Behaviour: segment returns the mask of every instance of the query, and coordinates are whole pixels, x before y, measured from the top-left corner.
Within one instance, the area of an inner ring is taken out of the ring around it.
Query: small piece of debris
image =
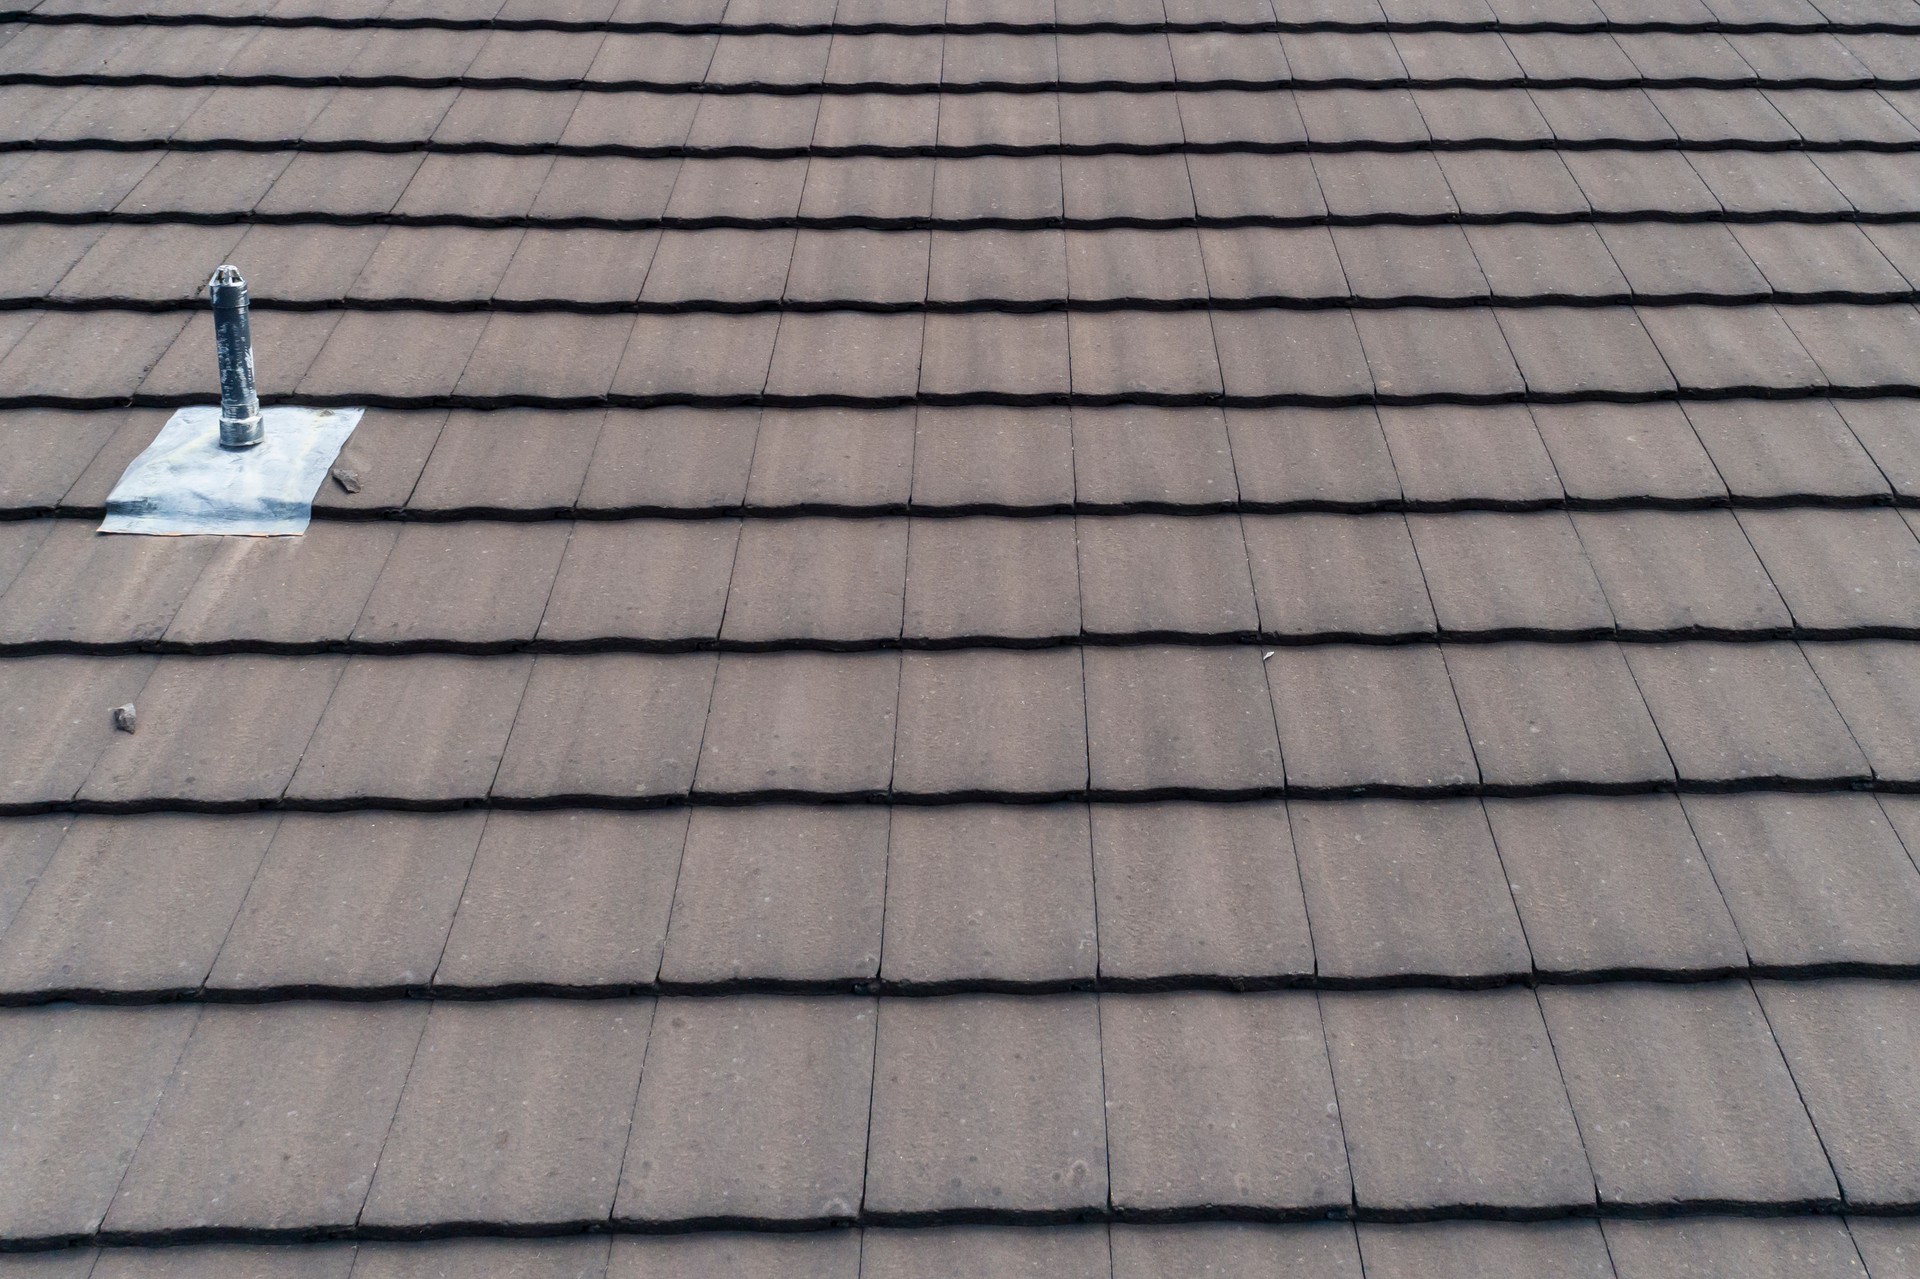
[[[361,490],[362,484],[361,478],[356,471],[342,466],[335,466],[330,473],[332,477],[342,490],[349,494],[356,494]]]
[[[118,730],[131,734],[136,731],[136,709],[134,703],[129,703],[113,708],[112,715],[114,727]]]
[[[1263,653],[1262,660],[1263,662],[1275,655],[1275,650],[1269,650]]]

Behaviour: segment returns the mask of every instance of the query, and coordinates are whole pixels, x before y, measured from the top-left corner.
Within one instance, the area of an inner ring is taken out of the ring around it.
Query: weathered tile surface
[[[1101,1028],[1114,1204],[1131,1209],[1171,1208],[1198,1201],[1272,1211],[1306,1212],[1345,1205],[1352,1193],[1317,1003],[1310,995],[1286,992],[1262,994],[1193,993],[1110,997],[1101,1002]]]
[[[1417,974],[1465,976],[1522,972],[1531,967],[1527,941],[1480,803],[1472,800],[1411,801],[1385,800],[1300,801],[1290,805],[1293,829],[1319,972],[1345,978],[1405,977]]]
[[[1313,971],[1314,954],[1287,809],[1277,802],[1219,806],[1179,801],[1161,804],[1095,805],[1092,810],[1094,884],[1098,907],[1100,972],[1109,980],[1209,973],[1236,976],[1298,976]]]
[[[880,965],[889,820],[885,810],[864,805],[817,809],[759,806],[741,809],[717,808],[696,811],[688,827],[667,935],[662,977],[669,981],[727,980],[748,976],[798,981],[872,977]]]
[[[1511,1209],[1592,1204],[1594,1182],[1540,1012],[1529,990],[1472,993],[1431,991],[1327,995],[1320,999],[1358,1202],[1387,1210],[1450,1203]]]
[[[9,1140],[0,1155],[0,1174],[13,1188],[0,1219],[10,1237],[80,1236],[98,1228],[113,1201],[180,1054],[200,1017],[197,1009],[175,1007],[140,1010],[10,1010],[0,1015],[0,1070],[5,1071]]]
[[[652,1001],[438,1002],[424,1029],[366,1203],[363,1220],[396,1226],[446,1220],[537,1223],[602,1220],[611,1210],[654,1008]],[[488,1115],[487,1123],[470,1123],[472,1115]]]
[[[829,997],[813,1000],[771,997],[719,1000],[663,1000],[655,1016],[614,1214],[621,1219],[659,1221],[816,1221],[850,1218],[859,1204],[872,1083],[875,1006],[872,1001]]]
[[[108,1229],[147,1231],[190,1226],[260,1229],[350,1225],[358,1220],[427,1016],[425,1006],[389,1003],[372,1008],[316,1003],[211,1009],[202,1014],[107,1214]]]
[[[1106,1133],[1101,1101],[1099,1013],[1091,996],[960,996],[888,1003],[879,1023],[865,1197],[867,1211],[906,1218],[988,1209],[1013,1202],[1029,1213],[1064,1215],[1105,1203],[1107,1195]]]
[[[1909,1204],[1916,1200],[1914,1172],[1906,1156],[1919,1112],[1915,1110],[1912,991],[1906,984],[1826,982],[1801,985],[1756,983],[1762,1006],[1850,1204]]]
[[[1542,971],[1579,972],[1640,969],[1677,972],[1738,968],[1748,960],[1751,939],[1738,928],[1723,899],[1723,887],[1697,842],[1693,813],[1671,796],[1605,798],[1569,797],[1486,801],[1486,813],[1535,966]],[[1743,796],[1725,801],[1737,806],[1761,799]]]
[[[535,981],[561,986],[643,984],[657,976],[688,826],[685,811],[620,813],[575,811],[548,813],[493,812],[486,818],[434,976],[437,985],[479,987]]]
[[[1544,988],[1540,996],[1603,1202],[1652,1206],[1714,1202],[1803,1203],[1837,1198],[1832,1172],[1753,991],[1744,982],[1675,987],[1644,985]]]
[[[341,815],[293,814],[282,817],[207,978],[209,986],[232,988],[326,986],[362,987],[425,986],[440,961],[463,885],[467,882],[485,821],[483,814],[433,814],[366,813]]]
[[[1752,959],[1760,965],[1801,966],[1859,963],[1911,964],[1920,953],[1920,939],[1915,936],[1916,909],[1920,907],[1920,874],[1875,797],[1863,795],[1773,795],[1686,796],[1686,813]]]
[[[0,947],[0,988],[15,990],[171,990],[198,986],[212,968],[279,824],[275,816],[214,817],[182,814],[157,817],[88,816],[76,820],[16,913]]]
[[[1457,1276],[1513,1276],[1553,1275],[1567,1279],[1601,1279],[1615,1272],[1599,1224],[1581,1221],[1529,1226],[1482,1222],[1394,1225],[1366,1224],[1358,1229],[1359,1248],[1368,1273],[1395,1279],[1412,1279],[1416,1276],[1447,1279]]]
[[[950,808],[903,807],[892,813],[886,873],[888,930],[880,973],[891,982],[932,984],[959,981],[1013,983],[1092,979],[1097,968],[1095,873],[1088,811],[1082,805],[1030,806],[981,805]]]
[[[1920,318],[1907,294],[1920,279],[1920,11],[1906,0],[1165,0],[373,0],[113,6],[53,0],[0,26],[0,1002],[83,1001],[0,1013],[0,1274],[228,1278],[1271,1279],[1920,1275],[1912,1106],[1920,781]],[[261,392],[369,406],[296,539],[130,538],[94,531],[111,486],[176,405],[214,391],[204,279],[224,259],[249,277]]]

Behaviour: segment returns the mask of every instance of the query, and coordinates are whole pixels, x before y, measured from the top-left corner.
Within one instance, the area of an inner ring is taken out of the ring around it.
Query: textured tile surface
[[[1907,0],[1165,0],[411,0],[47,4],[0,26],[0,1002],[0,1107],[0,1274],[333,1279],[1012,1279],[1899,1278],[1919,1274],[1913,1073],[1920,936],[1920,442],[1918,9]],[[127,538],[95,532],[108,492],[174,407],[214,392],[204,279],[223,260],[247,273],[262,394],[368,406],[297,539]]]

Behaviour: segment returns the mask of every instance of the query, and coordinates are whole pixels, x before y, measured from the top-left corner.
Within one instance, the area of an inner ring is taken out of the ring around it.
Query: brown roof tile
[[[12,990],[188,989],[204,982],[276,829],[276,818],[259,816],[236,822],[201,816],[175,815],[146,821],[122,817],[91,817],[75,822],[42,873],[33,893],[21,904],[7,933],[7,952],[0,966],[0,985]]]
[[[1606,404],[1530,405],[1532,418],[1551,457],[1551,464],[1569,497],[1593,500],[1640,498],[1676,500],[1721,497],[1728,488],[1681,405],[1659,404],[1627,406]],[[1599,571],[1603,553],[1590,549]],[[1616,609],[1629,606],[1616,599]]]
[[[1808,655],[1826,690],[1840,710],[1855,741],[1864,749],[1875,772],[1890,780],[1906,780],[1916,772],[1908,689],[1912,658],[1906,645],[1866,643],[1842,647],[1812,646]]]
[[[573,811],[556,813],[493,812],[487,816],[434,977],[436,984],[457,988],[500,987],[531,980],[559,987],[650,982],[658,973],[688,822],[686,811],[621,814]]]
[[[1239,1223],[1142,1227],[1117,1225],[1110,1232],[1113,1279],[1143,1279],[1194,1263],[1218,1268],[1223,1274],[1258,1273],[1263,1269],[1293,1270],[1316,1279],[1358,1279],[1362,1273],[1352,1228],[1342,1223],[1295,1226]]]
[[[1409,991],[1322,996],[1321,1005],[1358,1202],[1393,1209],[1452,1202],[1505,1210],[1592,1204],[1594,1181],[1539,1008],[1531,991],[1505,990],[1494,992]]]
[[[1739,968],[1749,959],[1745,940],[1723,902],[1722,888],[1697,842],[1689,813],[1671,796],[1607,798],[1575,797],[1486,801],[1486,813],[1536,968],[1544,972],[1630,971],[1639,968],[1688,973]]]
[[[423,656],[394,659],[349,658],[287,788],[287,794],[315,801],[357,800],[375,796],[399,800],[482,796],[493,781],[530,672],[531,659]]]
[[[722,982],[760,974],[785,983],[871,978],[879,972],[888,832],[888,813],[872,807],[802,808],[758,806],[744,809],[701,809],[693,816],[680,869],[661,974],[667,982]]]
[[[9,1237],[48,1238],[83,1235],[99,1228],[200,1014],[192,1007],[157,1007],[140,1009],[12,1010],[0,1014],[0,1060],[9,1079],[25,1079],[29,1070],[38,1087],[14,1093],[12,1114],[19,1131],[0,1153],[0,1172],[19,1192],[8,1196],[0,1217]]]
[[[399,1003],[371,1007],[306,1002],[282,1006],[217,1008],[201,1014],[176,1068],[176,1077],[194,1080],[194,1087],[173,1089],[161,1098],[107,1213],[107,1228],[142,1232],[175,1223],[259,1229],[320,1225],[351,1226],[358,1218],[429,1012],[425,1006]],[[289,1148],[303,1152],[298,1160],[284,1157]]]
[[[536,660],[490,791],[497,796],[539,800],[567,794],[655,798],[685,795],[691,788],[705,718],[714,685],[716,659],[710,654],[593,656],[565,659],[543,656]]]
[[[1235,650],[1235,660],[1263,662],[1279,727],[1289,786],[1316,790],[1380,786],[1393,788],[1456,787],[1477,781],[1478,771],[1440,649],[1432,647],[1331,646]],[[1391,733],[1377,731],[1386,722],[1395,725]]]
[[[656,1013],[633,1117],[634,1133],[613,1212],[619,1220],[811,1220],[853,1216],[860,1201],[877,1010],[871,1000],[760,997],[735,1000],[664,1000]]]
[[[528,526],[493,523],[476,525],[415,523],[404,527],[395,541],[351,636],[368,643],[401,644],[432,638],[453,638],[482,644],[531,634],[538,628],[568,543],[568,525],[553,522]]]
[[[332,817],[290,813],[280,820],[206,980],[210,988],[425,987],[438,964],[486,821],[482,814],[434,814],[366,813]]]
[[[664,509],[685,510],[739,505],[744,499],[759,430],[759,414],[752,411],[709,413],[669,409],[642,413],[614,410],[607,413],[576,498],[582,507],[603,510]]]
[[[1612,628],[1614,617],[1570,518],[1558,515],[1536,516],[1485,513],[1453,513],[1444,515],[1413,515],[1406,520],[1440,627],[1455,633],[1495,633],[1508,628],[1603,633]]]
[[[1289,806],[1308,915],[1313,922],[1317,972],[1344,980],[1400,978],[1434,972],[1485,977],[1529,968],[1528,947],[1480,804],[1469,800],[1410,804],[1393,801],[1301,801]]]
[[[948,640],[981,637],[1040,639],[1079,634],[1082,626],[1081,581],[1075,543],[1079,523],[1069,518],[1003,519],[975,517],[952,519],[916,519],[909,526],[903,635]]]
[[[1469,730],[1482,781],[1494,788],[1553,787],[1576,778],[1599,786],[1635,788],[1668,780],[1675,764],[1640,699],[1634,676],[1617,645],[1569,644],[1468,645],[1446,651],[1447,670]]]
[[[397,1226],[446,1220],[587,1221],[606,1218],[612,1207],[655,1001],[440,1002],[426,1020],[362,1213],[363,1221]],[[492,1123],[475,1127],[463,1118],[483,1106],[495,1117]]]
[[[877,1041],[865,1201],[867,1211],[906,1218],[978,1211],[1013,1202],[1029,1213],[1062,1216],[1103,1204],[1107,1194],[1099,1015],[1092,997],[1070,996],[956,996],[891,1004],[883,1012]]]
[[[557,643],[576,643],[619,637],[710,640],[719,634],[736,564],[741,525],[735,520],[690,521],[646,520],[575,524],[538,621],[538,636]]]
[[[1606,593],[1608,603],[1621,631],[1652,630],[1758,631],[1789,626],[1792,620],[1773,580],[1758,559],[1740,521],[1727,512],[1578,512],[1571,516],[1581,544]]]
[[[761,415],[744,501],[749,507],[900,506],[906,502],[913,476],[916,447],[911,413],[903,410],[833,410],[794,412],[769,409]]]
[[[887,867],[887,921],[893,926],[882,957],[881,977],[904,985],[967,982],[979,985],[1090,981],[1096,973],[1096,914],[1089,814],[1081,805],[1022,807],[984,805],[950,809],[904,808],[892,816]]]
[[[1268,1211],[1335,1210],[1349,1201],[1352,1187],[1318,1007],[1311,996],[1292,992],[1240,995],[1218,993],[1118,996],[1102,1001],[1101,1024],[1114,1204],[1136,1210],[1176,1207],[1199,1196],[1210,1202]]]
[[[1088,634],[1247,634],[1259,628],[1247,546],[1238,517],[1160,518],[1149,516],[1085,517],[1077,521],[1082,625]]]
[[[1042,1231],[1012,1228],[962,1226],[871,1234],[862,1242],[860,1274],[880,1279],[932,1279],[936,1276],[956,1273],[956,1266],[977,1264],[985,1273],[1007,1275],[1015,1279],[1040,1279],[1044,1276],[1057,1276],[1061,1279],[1096,1279],[1109,1273],[1111,1258],[1103,1232],[1094,1227],[1068,1226]]]
[[[900,660],[899,729],[895,742],[891,784],[895,790],[918,795],[964,795],[982,793],[1070,794],[1087,786],[1088,700],[1084,685],[1084,652],[1060,648],[1033,652],[975,651],[907,654]]]
[[[1751,988],[1742,982],[1684,987],[1631,985],[1544,988],[1539,994],[1603,1203],[1653,1206],[1733,1201],[1795,1203],[1831,1201],[1837,1194],[1831,1170]]]
[[[1325,410],[1231,410],[1226,414],[1238,490],[1245,501],[1279,505],[1315,501],[1353,505],[1398,500],[1404,494],[1377,412],[1371,408]],[[1249,532],[1250,552],[1258,534]]]
[[[775,794],[797,792],[864,794],[885,789],[891,772],[901,656],[888,653],[838,655],[795,652],[755,657],[722,655],[695,782],[701,789],[720,794]]]
[[[345,660],[338,657],[275,658],[258,656],[176,660],[158,665],[140,691],[136,714],[138,733],[115,733],[79,792],[86,800],[109,804],[156,799],[203,804],[232,804],[276,795],[289,786],[335,694],[345,688]],[[257,712],[263,705],[274,708],[270,717]]]
[[[1920,904],[1920,874],[1874,798],[1865,795],[1773,796],[1740,797],[1699,795],[1684,800],[1687,814],[1754,964],[1771,967],[1814,967],[1835,962],[1837,957],[1896,965],[1910,964],[1920,949],[1920,935],[1914,927],[1914,904]]]
[[[1732,780],[1757,777],[1795,778],[1860,776],[1867,763],[1800,651],[1787,646],[1702,644],[1667,648],[1625,648],[1626,658],[1680,776],[1694,780]]]
[[[1313,969],[1313,951],[1286,808],[1273,802],[1222,806],[1173,801],[1165,804],[1096,806],[1093,810],[1093,848],[1100,921],[1100,972],[1106,979],[1151,978],[1183,973],[1216,973],[1239,977],[1304,975]]]
[[[922,408],[916,413],[911,472],[911,499],[915,505],[928,507],[990,505],[1057,508],[1073,501],[1075,491],[1075,454],[1071,418],[1065,409],[1008,410],[989,408]],[[911,553],[908,590],[912,590]]]
[[[1094,648],[1084,652],[1091,780],[1093,790],[1171,792],[1240,791],[1276,786],[1282,778],[1280,745],[1265,697],[1266,681],[1256,649]]]
[[[0,1272],[399,1278],[479,1272],[536,1279],[1296,1273],[1316,1279],[1905,1273],[1911,1224],[1808,1209],[1910,1213],[1905,1064],[1919,822],[1913,622],[1911,497],[1915,126],[1911,0],[1652,5],[1645,0],[1075,0],[808,0],[285,2],[265,26],[237,0],[164,0],[96,22],[87,0],[52,0],[0,32],[18,83],[0,90],[0,295],[0,805],[0,1002],[130,1000],[137,1006],[0,1011]],[[262,391],[371,404],[299,540],[140,545],[90,532],[111,486],[175,404],[212,391],[201,280],[225,256],[253,281]],[[578,1228],[632,1238],[481,1239],[481,1232]],[[1333,1213],[1364,1224],[1218,1221]],[[1559,1222],[1374,1220],[1548,1214]]]
[[[1604,1224],[1606,1244],[1617,1274],[1628,1279],[1683,1273],[1688,1269],[1710,1273],[1732,1271],[1760,1276],[1797,1274],[1835,1277],[1863,1274],[1848,1225],[1832,1219],[1814,1217],[1778,1223],[1769,1229],[1755,1229],[1756,1223],[1738,1219],[1609,1221]]]

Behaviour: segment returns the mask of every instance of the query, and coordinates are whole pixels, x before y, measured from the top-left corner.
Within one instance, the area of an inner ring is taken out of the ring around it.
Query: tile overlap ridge
[[[1339,74],[1259,78],[1026,80],[914,81],[895,80],[801,81],[745,79],[734,81],[456,74],[412,75],[401,73],[307,75],[281,72],[56,72],[0,71],[0,87],[190,88],[251,87],[374,89],[462,89],[615,94],[635,92],[721,96],[836,96],[877,95],[901,97],[986,94],[1037,95],[1206,93],[1365,90],[1637,89],[1646,90],[1904,90],[1920,88],[1920,75],[1682,75],[1403,75],[1378,77]]]

